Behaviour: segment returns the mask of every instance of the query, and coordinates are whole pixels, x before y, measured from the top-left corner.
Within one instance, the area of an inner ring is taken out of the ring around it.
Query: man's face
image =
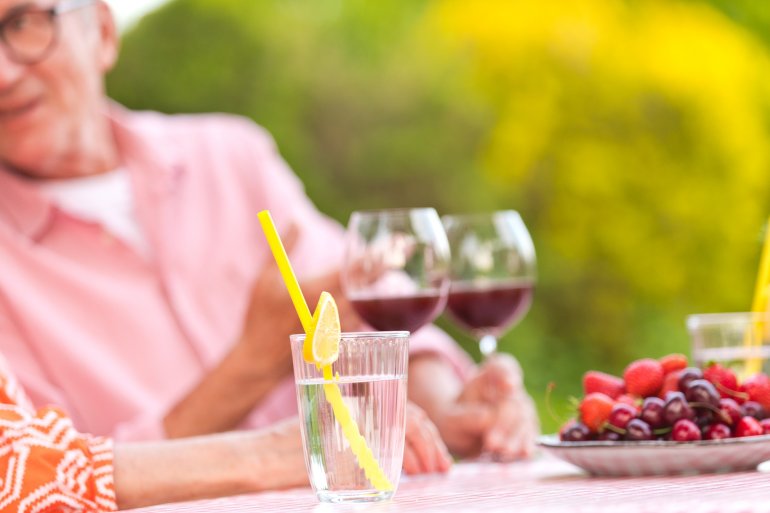
[[[93,127],[103,124],[103,108],[104,102],[103,75],[114,63],[116,51],[114,27],[107,7],[97,3],[83,8],[60,14],[54,21],[59,32],[54,46],[44,59],[33,64],[20,64],[11,59],[7,48],[0,42],[0,161],[39,177],[56,176],[55,164],[63,159],[78,158],[73,154],[81,151],[86,138],[93,136]],[[59,0],[0,0],[0,21],[19,9],[30,8],[49,9]]]

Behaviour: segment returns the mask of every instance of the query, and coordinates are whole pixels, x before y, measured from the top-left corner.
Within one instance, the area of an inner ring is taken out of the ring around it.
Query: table
[[[247,513],[269,512],[356,513],[364,511],[378,513],[425,512],[449,513],[482,511],[489,512],[542,513],[562,512],[633,513],[741,513],[770,512],[770,474],[762,471],[691,476],[618,478],[591,478],[575,467],[546,455],[532,461],[509,464],[483,463],[459,463],[445,476],[432,475],[403,479],[393,501],[371,504],[343,505],[319,504],[309,488],[172,504],[132,510],[136,513]]]

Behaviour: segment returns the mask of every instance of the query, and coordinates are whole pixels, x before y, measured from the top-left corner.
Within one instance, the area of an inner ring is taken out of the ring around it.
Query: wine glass
[[[449,242],[452,255],[450,270],[451,281],[447,307],[449,316],[478,339],[482,355],[486,358],[496,351],[498,337],[521,320],[531,305],[536,277],[536,257],[533,243],[525,225],[518,213],[512,209],[484,214],[449,215],[442,218]]]
[[[399,330],[414,332],[437,317],[445,306],[449,282],[449,245],[439,216],[433,207],[353,212],[347,226],[345,260],[342,271],[342,286],[346,296],[362,319],[378,330],[385,331]]]

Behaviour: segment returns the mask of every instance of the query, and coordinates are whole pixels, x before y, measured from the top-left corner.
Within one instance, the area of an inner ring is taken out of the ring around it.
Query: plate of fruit
[[[584,395],[579,401],[577,415],[563,426],[558,434],[540,437],[538,444],[548,452],[583,469],[592,475],[605,476],[628,476],[690,474],[752,470],[770,457],[770,377],[760,372],[740,382],[733,371],[714,362],[703,368],[690,367],[685,355],[673,354],[657,360],[649,358],[634,361],[626,367],[622,378],[597,371],[588,371],[583,378]]]

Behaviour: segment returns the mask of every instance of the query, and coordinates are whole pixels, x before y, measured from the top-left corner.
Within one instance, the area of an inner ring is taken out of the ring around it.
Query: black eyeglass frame
[[[45,59],[56,46],[59,38],[59,25],[56,21],[59,15],[93,5],[100,0],[64,0],[52,7],[47,9],[34,8],[21,10],[10,15],[0,21],[0,40],[5,48],[8,58],[14,62],[19,64],[30,65],[35,64]],[[18,55],[12,44],[7,41],[5,34],[5,28],[7,24],[23,13],[27,13],[32,12],[48,15],[52,28],[52,34],[50,42],[40,54],[28,59],[23,58]]]

